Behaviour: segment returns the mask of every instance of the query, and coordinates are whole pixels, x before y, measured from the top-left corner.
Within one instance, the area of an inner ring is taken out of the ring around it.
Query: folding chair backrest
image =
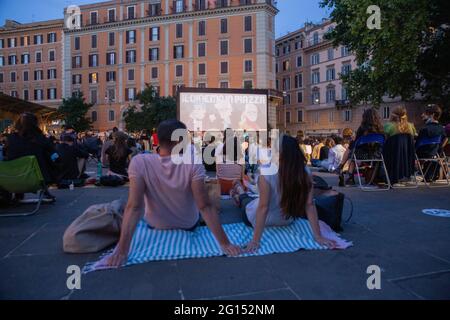
[[[45,186],[45,182],[38,163],[35,156],[27,156],[9,161],[0,161],[0,189],[12,193],[33,193],[43,189]]]
[[[377,134],[373,133],[375,134],[368,134],[359,138],[356,142],[355,147],[360,147],[360,146],[372,143],[374,144],[378,144],[381,146],[383,146],[385,142],[385,136],[382,134]]]
[[[422,138],[417,142],[416,149],[418,149],[424,146],[437,145],[439,145],[440,146],[442,142],[442,137],[440,136],[435,136],[437,137],[427,138]]]

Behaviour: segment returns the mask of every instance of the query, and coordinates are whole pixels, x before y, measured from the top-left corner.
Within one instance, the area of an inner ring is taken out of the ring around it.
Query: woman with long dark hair
[[[113,145],[106,150],[106,154],[108,158],[109,163],[109,167],[110,173],[126,177],[128,176],[127,171],[128,163],[132,150],[128,146],[128,137],[124,132],[117,132],[113,133]]]
[[[236,203],[243,211],[243,218],[245,223],[254,228],[254,233],[252,241],[247,246],[247,251],[252,252],[257,250],[265,227],[280,226],[285,226],[291,224],[295,219],[300,218],[308,219],[310,223],[315,240],[320,244],[332,248],[336,248],[336,242],[325,238],[321,235],[316,207],[313,198],[312,185],[313,185],[311,176],[306,167],[306,160],[295,138],[284,135],[282,138],[281,144],[278,173],[272,174],[261,174],[258,179],[257,183],[259,192],[259,198],[255,200],[247,195],[240,183],[235,183],[234,187],[231,194]]]
[[[35,156],[39,165],[42,174],[46,183],[49,184],[54,182],[53,162],[51,157],[55,153],[55,149],[54,145],[50,139],[46,138],[39,127],[38,119],[33,113],[23,113],[19,118],[15,124],[15,132],[8,136],[5,147],[5,160],[14,160],[26,156]],[[47,190],[44,195],[47,200],[54,200],[55,198]]]

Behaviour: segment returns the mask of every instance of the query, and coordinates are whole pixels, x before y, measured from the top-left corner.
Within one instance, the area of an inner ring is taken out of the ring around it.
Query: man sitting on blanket
[[[217,211],[209,202],[205,185],[205,170],[203,164],[176,164],[171,157],[172,151],[179,142],[172,142],[172,135],[176,129],[186,130],[186,125],[176,120],[169,120],[161,123],[157,131],[160,147],[159,154],[144,154],[135,156],[130,163],[128,171],[130,186],[129,196],[124,215],[120,239],[114,251],[105,261],[106,266],[119,267],[126,263],[133,235],[139,221],[143,216],[150,228],[162,230],[180,229],[188,231],[192,231],[197,227],[200,213],[221,247],[222,251],[229,256],[238,256],[242,250],[237,246],[231,244],[221,225]]]

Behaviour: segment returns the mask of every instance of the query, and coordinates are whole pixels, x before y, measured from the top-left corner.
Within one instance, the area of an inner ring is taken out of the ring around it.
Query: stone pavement
[[[344,251],[315,251],[247,258],[219,258],[183,260],[164,262],[153,262],[116,270],[91,273],[82,277],[80,290],[69,290],[66,286],[67,275],[66,270],[69,265],[83,266],[86,262],[96,260],[99,254],[77,255],[64,254],[62,250],[62,236],[67,226],[90,205],[127,197],[128,188],[85,188],[73,190],[54,190],[57,200],[55,205],[45,205],[36,216],[23,218],[0,218],[0,299],[241,299],[245,300],[268,299],[450,299],[450,219],[427,216],[421,213],[422,209],[429,208],[450,209],[450,188],[429,189],[425,188],[373,193],[365,193],[355,188],[341,189],[353,200],[354,214],[352,222],[344,226],[343,237],[354,242],[354,247]],[[365,272],[369,265],[378,265],[381,269],[381,290],[367,290],[366,281],[369,275]],[[221,216],[223,223],[239,222],[239,214],[229,201],[224,201]],[[335,186],[338,180],[333,175],[321,174]]]

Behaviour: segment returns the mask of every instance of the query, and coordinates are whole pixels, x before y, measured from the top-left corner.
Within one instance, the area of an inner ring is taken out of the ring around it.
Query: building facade
[[[304,27],[276,40],[276,68],[277,72],[276,89],[283,92],[284,99],[277,111],[277,121],[279,129],[294,136],[300,133],[306,136],[326,136],[334,134],[340,134],[344,128],[350,128],[355,131],[359,126],[364,112],[370,105],[351,106],[349,102],[347,89],[342,84],[341,75],[346,74],[357,67],[354,55],[344,46],[333,47],[332,43],[325,38],[326,33],[332,31],[335,24],[329,20],[324,19],[320,24],[307,23]],[[418,102],[403,102],[399,99],[386,99],[379,109],[380,116],[383,121],[389,121],[391,111],[401,105],[407,108],[409,119],[417,125],[421,125],[420,117],[422,104]]]
[[[4,26],[0,28],[0,91],[11,96],[45,105],[52,107],[56,107],[61,103],[62,93],[63,66],[62,59],[63,24],[63,19],[50,21],[22,24],[9,20],[7,20]]]
[[[250,88],[271,89],[275,88],[274,27],[274,20],[277,10],[272,1],[260,0],[219,0],[215,1],[189,0],[154,0],[134,1],[117,0],[95,4],[81,6],[81,28],[72,30],[66,29],[64,41],[64,96],[67,97],[78,91],[82,91],[88,102],[95,104],[90,116],[96,129],[105,130],[115,126],[124,128],[123,113],[130,105],[135,104],[136,95],[148,84],[156,88],[162,96],[175,96],[179,87],[222,88]]]

